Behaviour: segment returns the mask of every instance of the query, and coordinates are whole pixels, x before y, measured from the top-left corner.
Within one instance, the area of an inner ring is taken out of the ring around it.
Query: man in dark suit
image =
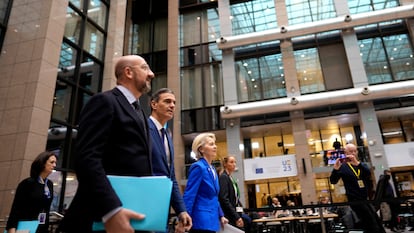
[[[107,179],[107,175],[148,176],[152,175],[151,154],[150,144],[148,138],[148,125],[142,109],[140,109],[138,100],[141,95],[147,93],[151,88],[151,81],[155,76],[146,62],[142,57],[134,55],[120,57],[115,66],[115,74],[117,81],[117,85],[114,89],[94,95],[83,108],[80,118],[77,139],[77,153],[75,169],[78,181],[78,188],[74,198],[59,228],[60,232],[75,233],[83,233],[92,232],[92,221],[103,221],[107,233],[121,232],[134,232],[130,224],[130,219],[145,219],[145,213],[139,213],[123,208],[120,200]]]
[[[151,115],[148,122],[149,122],[150,135],[152,143],[152,154],[153,174],[159,176],[167,176],[172,180],[173,186],[171,200],[171,204],[180,221],[176,229],[176,233],[182,233],[189,230],[191,228],[192,222],[191,218],[187,212],[184,203],[175,175],[174,164],[174,151],[172,139],[164,126],[167,122],[173,118],[174,114],[176,100],[173,92],[167,88],[161,88],[152,95],[151,100]]]

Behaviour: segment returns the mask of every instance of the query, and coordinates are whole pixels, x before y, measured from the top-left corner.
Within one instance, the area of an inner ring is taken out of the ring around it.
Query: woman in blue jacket
[[[192,145],[192,151],[197,155],[198,161],[192,164],[189,171],[189,175],[186,188],[183,197],[187,210],[193,221],[193,226],[189,233],[199,233],[216,232],[220,230],[220,225],[228,224],[228,221],[225,217],[219,203],[218,197],[220,188],[218,179],[219,179],[215,169],[211,164],[217,153],[217,147],[215,143],[216,139],[214,133],[202,133],[195,138]]]

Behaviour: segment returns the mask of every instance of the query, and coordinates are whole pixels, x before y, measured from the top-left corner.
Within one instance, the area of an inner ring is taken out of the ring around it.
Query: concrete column
[[[312,202],[316,203],[317,199],[316,192],[315,179],[310,158],[310,152],[306,134],[306,127],[303,110],[290,111],[291,125],[295,144],[297,168],[298,172],[298,178],[301,185],[301,195],[303,204],[309,204]],[[292,97],[300,95],[300,89],[299,82],[297,78],[296,62],[295,59],[292,44],[290,40],[284,40],[281,44],[281,48],[283,60],[285,76],[287,96]]]
[[[387,160],[385,156],[384,144],[382,140],[382,137],[375,109],[371,101],[369,102],[358,103],[358,107],[360,112],[360,124],[362,131],[366,133],[365,143],[368,147],[369,154],[374,173],[375,179],[378,179],[385,169],[389,169]]]
[[[240,118],[226,120],[226,130],[227,148],[228,154],[233,154],[236,158],[238,170],[233,175],[238,182],[240,191],[240,200],[244,207],[246,207],[247,189],[244,183],[244,179],[243,158],[242,153],[239,148],[239,145],[242,141],[242,136],[240,128]],[[237,104],[238,100],[237,91],[236,74],[234,62],[234,54],[233,49],[222,50],[222,62],[223,84],[226,89],[224,92],[224,105]],[[229,0],[218,1],[219,19],[222,36],[232,35],[232,28],[231,21],[229,18],[231,14],[230,9],[230,4]]]
[[[315,177],[313,172],[309,152],[310,154],[306,133],[306,129],[303,111],[294,111],[290,113],[291,122],[294,140],[295,141],[296,159],[298,174],[298,178],[300,182],[301,186],[301,190],[302,200],[303,204],[311,204],[311,202],[317,203],[317,199],[316,192]]]
[[[354,29],[346,29],[342,31],[342,36],[345,49],[349,66],[349,68],[354,86],[355,87],[363,87],[368,85],[368,82],[365,70],[361,56],[358,41]]]
[[[0,74],[0,149],[0,185],[0,204],[0,219],[8,215],[17,185],[21,180],[29,176],[30,168],[33,159],[41,152],[45,150],[55,88],[61,45],[65,27],[66,17],[67,0],[44,0],[40,1],[14,1],[10,16],[4,43],[0,58],[0,66],[2,70]]]
[[[240,151],[239,145],[243,142],[240,127],[240,123],[239,119],[234,119],[227,121],[226,128],[226,133],[227,145],[228,155],[234,155],[236,159],[237,163],[237,171],[234,172],[232,176],[238,181],[240,193],[240,201],[244,207],[248,207],[246,200],[248,200],[248,194],[246,186],[244,184],[244,168],[243,161],[244,157],[242,151]]]
[[[350,14],[349,13],[349,9],[348,5],[347,0],[335,0],[333,1],[334,5],[334,6],[337,16],[342,15]]]
[[[286,26],[288,25],[288,18],[286,5],[285,1],[274,0],[275,10],[276,8],[277,14],[276,14],[278,26],[279,27],[283,25]]]
[[[126,24],[131,25],[126,22],[126,16],[127,0],[116,0],[112,1],[109,9],[108,30],[106,41],[106,47],[104,65],[105,65],[102,83],[102,91],[105,91],[111,89],[116,86],[116,79],[114,73],[114,67],[116,62],[120,57],[124,55],[123,47],[124,45],[124,36]]]
[[[293,97],[301,95],[300,90],[299,82],[297,77],[296,62],[294,55],[293,46],[291,40],[283,40],[280,44],[280,45],[284,67],[285,86],[286,88],[287,97]]]
[[[182,187],[184,187],[185,182],[179,182],[185,179],[185,146],[183,140],[181,136],[181,107],[180,102],[181,98],[181,91],[180,68],[177,64],[181,63],[180,62],[179,51],[180,51],[178,38],[179,39],[180,26],[179,23],[179,1],[168,1],[168,18],[169,16],[168,25],[168,51],[167,86],[174,92],[177,101],[176,105],[175,114],[173,121],[173,139],[175,147],[174,148],[174,154],[175,172],[177,180]],[[182,192],[184,189],[182,188]]]

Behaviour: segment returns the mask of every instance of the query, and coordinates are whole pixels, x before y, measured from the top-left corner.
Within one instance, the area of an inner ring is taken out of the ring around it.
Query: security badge
[[[45,224],[46,222],[46,213],[42,212],[40,214],[39,212],[38,219],[39,224]]]
[[[360,188],[364,188],[365,186],[363,180],[358,180],[358,184]]]

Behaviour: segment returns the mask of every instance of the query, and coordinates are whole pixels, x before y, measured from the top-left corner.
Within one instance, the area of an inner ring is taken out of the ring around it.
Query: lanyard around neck
[[[347,165],[348,163],[348,165],[351,169],[357,178],[357,179],[361,179],[359,178],[360,176],[360,171],[361,173],[360,169],[357,169],[357,172],[352,165],[348,162]]]
[[[236,205],[238,204],[240,196],[240,193],[238,185],[236,180],[230,175],[229,176],[231,180],[235,191],[236,201]]]
[[[51,197],[49,188],[47,184],[48,183],[48,179],[47,178],[43,180],[42,177],[39,176],[38,179],[38,183],[43,184],[44,186],[44,195],[48,198],[50,198]]]

